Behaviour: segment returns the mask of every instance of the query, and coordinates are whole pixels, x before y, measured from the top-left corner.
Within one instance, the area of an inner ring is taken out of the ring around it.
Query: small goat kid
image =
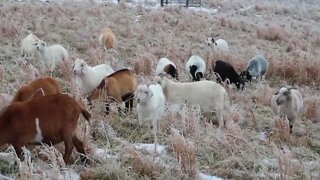
[[[138,119],[140,123],[144,120],[146,121],[153,126],[153,132],[155,133],[159,131],[160,129],[160,123],[165,107],[165,97],[163,93],[162,87],[158,84],[152,84],[148,86],[143,84],[142,84],[138,86],[135,96],[137,100],[137,105]]]

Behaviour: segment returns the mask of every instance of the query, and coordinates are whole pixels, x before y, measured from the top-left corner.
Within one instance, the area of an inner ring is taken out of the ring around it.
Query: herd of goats
[[[217,82],[204,79],[206,64],[204,60],[197,55],[192,55],[186,63],[185,69],[192,82],[180,82],[176,65],[167,58],[161,58],[156,67],[156,75],[152,84],[138,84],[133,69],[123,69],[115,71],[107,64],[92,66],[88,65],[83,59],[76,59],[72,67],[74,75],[81,81],[82,91],[86,96],[89,105],[94,100],[103,98],[106,104],[106,113],[109,113],[109,102],[125,102],[126,111],[132,111],[134,98],[136,102],[136,108],[139,123],[147,123],[154,133],[160,132],[160,123],[165,110],[165,102],[171,103],[184,102],[191,105],[198,105],[203,113],[208,112],[214,112],[219,121],[219,126],[224,128],[225,124],[223,117],[230,102],[225,88],[221,83],[225,81],[234,85],[239,89],[243,89],[247,81],[260,81],[268,69],[268,62],[262,55],[258,55],[248,61],[247,69],[239,74],[230,63],[220,60],[215,62],[213,70],[217,76]],[[22,147],[28,144],[39,144],[44,143],[53,145],[61,142],[65,142],[65,152],[63,158],[65,162],[69,163],[71,154],[74,146],[81,155],[81,160],[86,161],[83,142],[76,136],[76,129],[80,113],[89,121],[91,114],[71,96],[62,93],[57,81],[51,77],[41,77],[19,88],[13,98],[12,103],[1,110],[0,119],[0,146],[7,143],[12,144],[18,156],[23,160]],[[33,57],[37,51],[41,55],[47,69],[52,74],[60,63],[68,59],[68,52],[62,45],[58,44],[48,46],[34,34],[30,34],[21,41],[21,53],[24,58]],[[296,87],[282,87],[272,98],[271,106],[275,114],[288,119],[291,133],[293,125],[303,108],[303,102],[302,97]],[[99,43],[107,49],[114,48],[115,36],[110,28],[104,28],[99,38]],[[230,51],[227,42],[222,39],[215,40],[211,37],[207,39],[207,44],[213,47],[215,51],[224,53]]]

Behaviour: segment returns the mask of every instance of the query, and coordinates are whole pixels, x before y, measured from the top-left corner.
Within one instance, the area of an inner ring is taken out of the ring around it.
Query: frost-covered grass
[[[70,53],[70,62],[63,65],[55,76],[65,92],[79,99],[82,93],[78,90],[71,68],[74,58],[83,58],[90,64],[100,64],[107,62],[116,70],[123,68],[130,68],[134,69],[140,83],[152,83],[157,62],[162,57],[167,57],[177,65],[181,82],[188,82],[189,78],[184,69],[186,60],[195,53],[207,60],[207,73],[212,71],[212,64],[219,59],[228,61],[239,71],[245,68],[248,60],[259,53],[264,54],[271,64],[265,80],[260,83],[250,83],[242,92],[226,86],[231,103],[226,116],[227,129],[216,129],[216,122],[208,120],[200,114],[198,107],[188,106],[184,104],[169,104],[161,123],[161,132],[157,136],[157,153],[154,152],[154,137],[147,127],[138,125],[136,112],[125,115],[118,115],[117,109],[113,103],[110,115],[104,115],[102,101],[94,102],[94,108],[90,110],[93,116],[90,126],[81,119],[79,123],[78,136],[84,140],[89,163],[85,165],[80,162],[78,154],[74,151],[72,165],[65,165],[62,160],[63,144],[52,147],[45,146],[27,147],[30,151],[25,162],[19,162],[11,146],[1,147],[0,160],[0,171],[2,175],[16,179],[79,179],[140,179],[145,176],[154,179],[212,179],[220,177],[224,179],[319,179],[320,165],[320,113],[319,108],[320,66],[319,62],[320,52],[320,8],[318,1],[309,1],[299,5],[297,0],[279,2],[259,0],[254,4],[243,0],[236,1],[230,0],[219,1],[202,0],[204,7],[187,9],[175,6],[160,8],[151,4],[137,5],[135,0],[127,2],[123,0],[119,3],[108,1],[69,1],[56,3],[22,2],[0,2],[0,91],[1,107],[6,106],[18,88],[36,78],[35,68],[44,76],[42,59],[38,57],[30,59],[31,67],[21,60],[20,49],[20,40],[31,32],[50,44],[61,43]],[[294,124],[293,135],[288,135],[288,122],[274,116],[270,108],[271,95],[280,87],[289,84],[298,84],[306,105],[302,117]],[[111,27],[116,37],[116,48],[106,52],[98,43],[99,32],[106,26]],[[205,44],[206,37],[212,35],[227,40],[231,49],[229,54],[217,54]],[[208,73],[207,77],[212,79],[212,74]],[[83,133],[86,126],[87,134]]]

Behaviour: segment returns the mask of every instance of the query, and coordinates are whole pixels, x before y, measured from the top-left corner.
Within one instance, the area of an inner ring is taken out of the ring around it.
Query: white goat
[[[190,77],[194,80],[192,81],[200,81],[200,79],[204,77],[204,75],[206,68],[206,64],[204,60],[200,57],[196,55],[194,55],[190,57],[186,64],[186,71],[189,76]]]
[[[44,62],[47,68],[49,68],[50,74],[51,76],[54,69],[55,71],[56,66],[60,64],[63,61],[67,61],[68,57],[68,53],[67,51],[62,45],[58,44],[57,44],[47,47],[45,42],[41,40],[34,44],[37,48],[37,49],[41,54]]]
[[[222,39],[214,40],[214,38],[212,37],[208,37],[207,40],[207,44],[210,45],[208,46],[213,45],[215,51],[218,52],[225,53],[229,51],[229,47],[226,41]]]
[[[290,129],[290,133],[292,133],[293,124],[299,115],[302,111],[303,107],[303,101],[301,93],[295,88],[292,87],[290,88],[283,87],[278,91],[273,96],[271,100],[271,107],[273,111],[275,114],[288,119],[289,121]]]
[[[33,57],[35,55],[36,51],[36,46],[35,48],[34,44],[41,40],[37,37],[37,36],[33,34],[29,34],[29,35],[25,37],[25,38],[21,40],[21,53],[23,58],[29,57]]]
[[[103,79],[114,72],[114,71],[110,66],[106,64],[102,64],[92,67],[87,64],[83,59],[76,59],[74,64],[72,68],[75,75],[80,78],[82,83],[82,87],[84,94],[90,93],[93,90],[100,84]]]
[[[138,86],[136,92],[135,96],[137,101],[137,107],[138,119],[140,123],[144,120],[146,121],[146,120],[152,124],[154,133],[158,132],[160,129],[160,123],[165,107],[165,97],[163,93],[162,87],[158,84],[152,84],[148,86],[143,84]]]
[[[215,82],[206,80],[194,82],[186,83],[182,83],[174,82],[165,77],[155,76],[155,82],[159,83],[162,87],[165,97],[168,102],[184,102],[184,101],[188,104],[195,105],[199,105],[202,112],[215,112],[219,120],[219,127],[223,127],[225,123],[223,120],[223,115],[226,107],[229,103],[228,96],[226,91],[224,87],[219,84]]]

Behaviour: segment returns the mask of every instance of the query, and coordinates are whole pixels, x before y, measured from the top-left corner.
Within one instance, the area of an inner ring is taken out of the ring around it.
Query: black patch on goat
[[[164,71],[165,73],[166,71],[166,73],[171,75],[171,77],[176,78],[178,80],[179,80],[177,70],[172,64],[169,64],[165,66]]]
[[[246,70],[240,73],[240,77],[244,80],[250,81],[251,83],[252,79],[252,76],[248,70]]]
[[[240,89],[240,85],[242,85],[242,90],[244,86],[245,85],[243,80],[239,75],[231,64],[227,62],[221,60],[217,60],[219,61],[216,61],[215,66],[213,71],[219,75],[221,79],[216,80],[220,83],[222,82],[220,81],[225,81],[225,79],[229,78],[230,83],[234,83],[237,87],[239,89]]]
[[[195,65],[193,65],[189,67],[190,71],[191,76],[192,74],[193,81],[200,81],[201,78],[203,78],[203,73],[201,72],[194,73],[197,71],[198,67]]]
[[[197,81],[201,81],[199,80],[204,77],[202,72],[198,72],[197,71],[196,76]]]
[[[127,110],[128,110],[132,111],[133,105],[134,94],[132,93],[128,93],[126,94],[121,97],[123,99],[121,100],[125,102],[126,111]]]

